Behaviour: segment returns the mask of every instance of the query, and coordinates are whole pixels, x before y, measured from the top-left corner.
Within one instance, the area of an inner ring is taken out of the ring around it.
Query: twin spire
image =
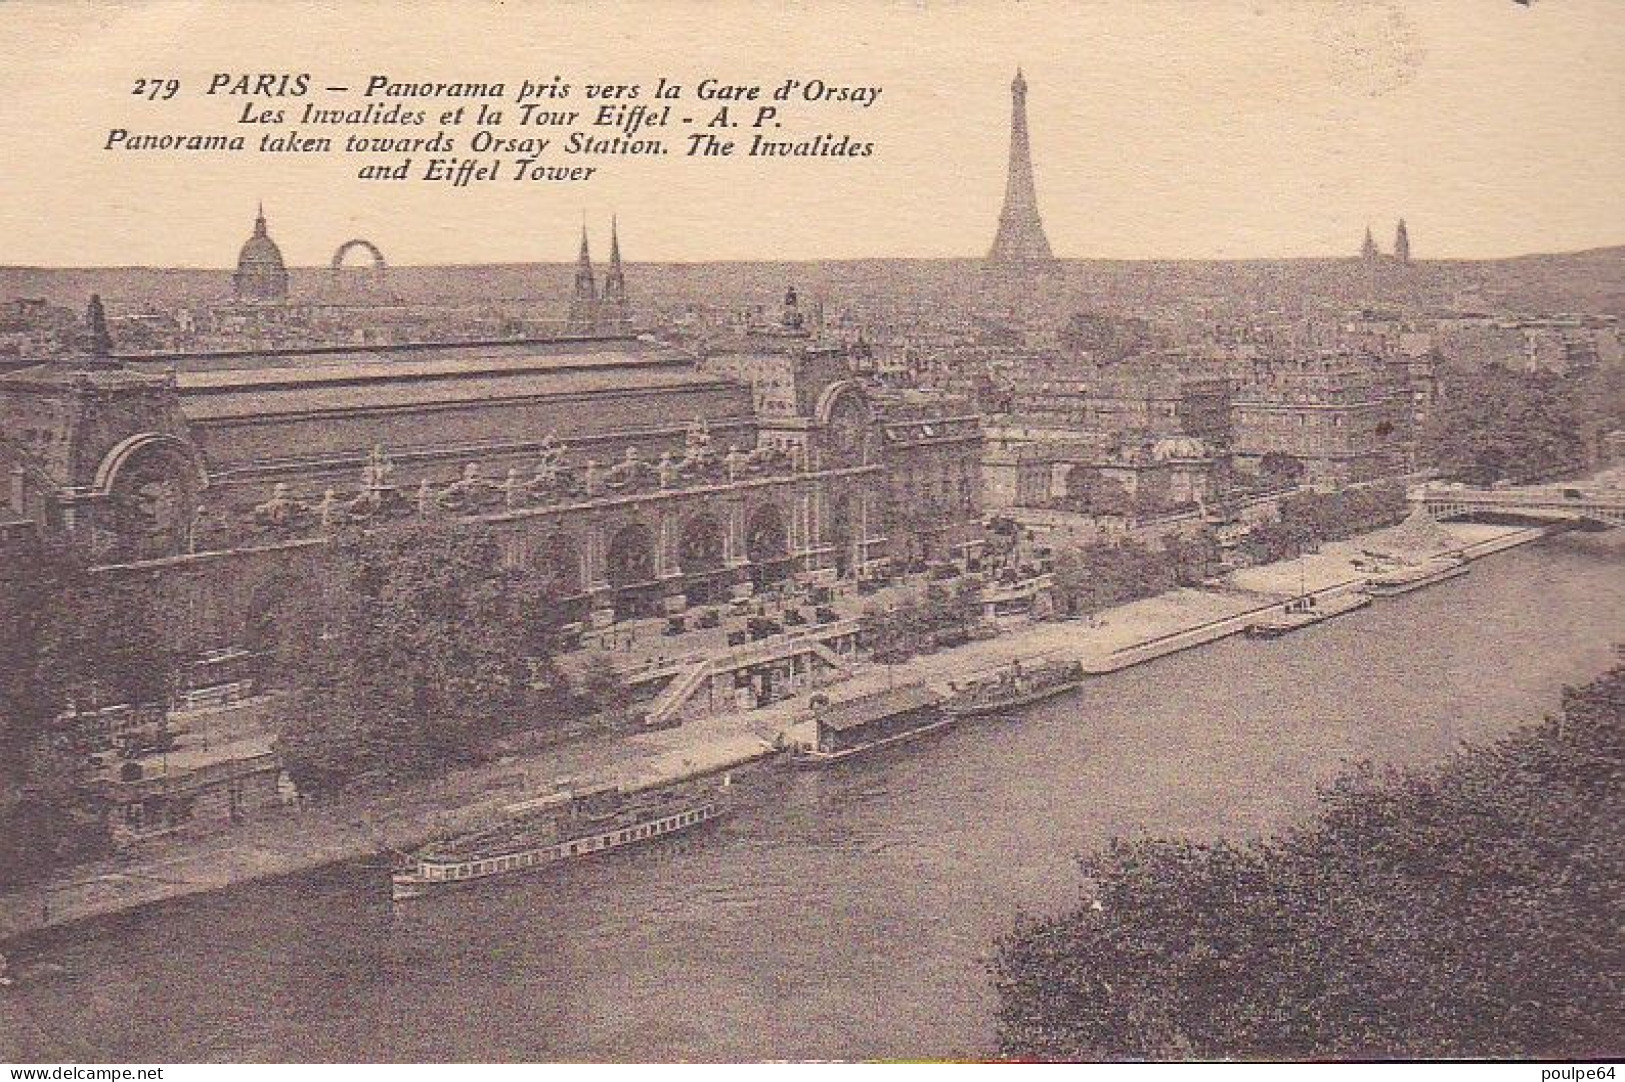
[[[1402,217],[1397,223],[1392,258],[1400,264],[1409,264],[1411,260],[1411,250],[1407,227]],[[1366,228],[1361,250],[1361,259],[1368,261],[1374,261],[1384,258],[1374,239],[1370,226]]]
[[[623,333],[631,323],[628,297],[618,238],[618,220],[612,217],[609,261],[600,292],[593,266],[587,229],[584,221],[582,228],[568,322],[570,333],[582,334]]]

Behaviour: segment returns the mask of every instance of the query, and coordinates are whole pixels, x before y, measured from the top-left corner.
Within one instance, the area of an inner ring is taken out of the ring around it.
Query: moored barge
[[[976,717],[1002,713],[1041,701],[1079,688],[1087,676],[1080,661],[1045,661],[1036,665],[1024,665],[1018,661],[993,676],[981,678],[957,689],[944,706],[944,711],[952,717]]]
[[[719,782],[692,782],[658,789],[625,791],[613,786],[547,796],[505,807],[506,821],[493,827],[427,845],[412,856],[410,866],[392,876],[392,898],[397,902],[420,898],[497,877],[516,875],[600,852],[630,846],[687,831],[725,815],[730,805],[730,779],[726,774]]]
[[[1250,623],[1244,631],[1249,637],[1271,639],[1281,637],[1288,633],[1370,605],[1372,599],[1360,592],[1350,592],[1328,597],[1302,596],[1285,603],[1282,609]]]
[[[817,768],[829,766],[861,754],[908,741],[951,726],[957,719],[943,711],[943,696],[924,684],[913,684],[884,690],[836,704],[816,707],[816,744],[801,745],[791,749],[789,762],[796,767]]]

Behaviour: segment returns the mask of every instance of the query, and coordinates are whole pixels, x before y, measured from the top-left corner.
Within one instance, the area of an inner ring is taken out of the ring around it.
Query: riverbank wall
[[[1260,618],[1281,608],[1281,602],[1273,603],[1116,650],[1103,657],[1081,657],[1086,669],[1095,675],[1113,672],[1217,641],[1243,632]],[[1539,540],[1550,532],[1550,527],[1515,528],[1504,535],[1464,545],[1460,551],[1470,562]],[[1306,590],[1303,595],[1316,600],[1331,599],[1351,593],[1364,583],[1365,576],[1357,575],[1346,579]]]
[[[507,805],[565,778],[576,784],[660,785],[740,769],[772,756],[785,741],[812,740],[812,719],[804,700],[788,700],[766,708],[696,721],[674,729],[630,735],[520,760],[503,761],[389,794],[361,794],[234,829],[179,853],[109,862],[76,870],[74,877],[0,895],[0,947],[12,952],[28,934],[251,881],[289,876],[333,864],[407,851],[433,839],[486,825]],[[838,702],[901,681],[945,686],[1012,663],[1062,658],[1079,660],[1092,675],[1114,672],[1228,638],[1295,596],[1335,597],[1355,589],[1365,576],[1349,573],[1358,538],[1326,547],[1336,551],[1248,570],[1243,585],[1210,590],[1183,590],[1110,610],[1095,621],[1060,621],[1025,625],[994,639],[894,666],[865,665],[845,681],[822,690]],[[1459,551],[1473,561],[1541,539],[1550,528],[1477,528],[1484,536],[1464,537]]]

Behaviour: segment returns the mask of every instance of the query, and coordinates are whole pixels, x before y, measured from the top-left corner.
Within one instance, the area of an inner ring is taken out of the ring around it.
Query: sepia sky
[[[1418,257],[1489,257],[1625,243],[1625,4],[1617,0],[1465,0],[1381,3],[1352,0],[1131,0],[1067,3],[522,2],[494,3],[100,3],[12,0],[0,12],[0,265],[231,265],[261,199],[289,264],[324,264],[343,239],[370,238],[395,264],[570,260],[583,213],[601,234],[615,212],[629,260],[981,257],[990,242],[1003,192],[1011,73],[1025,68],[1040,207],[1056,255],[1083,258],[1239,258],[1354,254],[1368,222],[1385,250],[1403,214]],[[599,159],[600,175],[586,184],[508,183],[470,188],[354,180],[349,159],[102,151],[107,130],[230,133],[242,101],[200,95],[211,72],[312,71],[316,81],[358,85],[374,72],[406,80],[517,80],[561,74],[571,81],[778,81],[790,76],[885,88],[873,109],[825,112],[823,128],[876,140],[874,158],[834,160]],[[134,78],[171,74],[188,84],[178,100],[154,105],[129,96]]]

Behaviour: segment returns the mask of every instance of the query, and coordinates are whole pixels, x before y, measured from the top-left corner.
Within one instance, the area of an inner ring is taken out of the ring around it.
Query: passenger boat
[[[1261,618],[1246,627],[1245,632],[1249,637],[1271,639],[1281,637],[1288,633],[1370,605],[1372,601],[1370,597],[1358,592],[1351,592],[1328,597],[1302,596],[1287,602],[1282,610]]]
[[[826,767],[864,753],[911,740],[953,725],[956,719],[943,711],[943,696],[922,683],[888,689],[836,704],[817,707],[816,742],[813,746],[801,745],[791,749],[789,761],[793,766],[804,768]]]
[[[409,867],[392,876],[392,898],[397,902],[429,896],[491,878],[521,874],[569,860],[677,834],[722,817],[729,808],[731,780],[726,774],[720,782],[696,782],[656,789],[626,791],[613,787],[562,793],[514,804],[504,809],[506,820],[495,827],[429,844],[412,856]]]
[[[1389,597],[1401,595],[1436,583],[1467,574],[1471,569],[1471,564],[1462,556],[1441,556],[1368,577],[1363,588],[1366,593],[1374,597]]]
[[[973,717],[1001,713],[1038,702],[1076,689],[1082,685],[1086,675],[1081,662],[1075,661],[1055,661],[1026,666],[1016,662],[996,675],[976,680],[956,690],[944,706],[945,712],[954,717]]]

